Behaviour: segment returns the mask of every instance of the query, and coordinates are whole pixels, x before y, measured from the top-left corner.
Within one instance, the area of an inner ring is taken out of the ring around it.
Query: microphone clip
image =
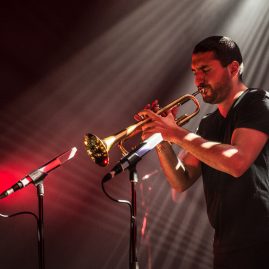
[[[29,174],[29,176],[32,180],[33,184],[36,186],[42,182],[48,174],[49,173],[46,173],[42,171],[39,169],[37,170],[36,170]]]

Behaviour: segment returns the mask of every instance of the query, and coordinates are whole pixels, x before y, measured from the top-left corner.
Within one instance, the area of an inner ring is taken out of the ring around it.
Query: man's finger
[[[142,121],[144,118],[137,114],[135,114],[134,117],[135,120],[138,121]]]
[[[175,118],[179,110],[179,108],[180,107],[176,106],[171,109],[171,113],[172,113]]]
[[[144,110],[140,112],[137,114],[141,117],[147,118],[148,117],[154,120],[154,119],[157,120],[159,116],[152,111],[150,110]]]
[[[149,104],[148,104],[144,107],[144,111],[146,109],[151,109],[151,105]]]

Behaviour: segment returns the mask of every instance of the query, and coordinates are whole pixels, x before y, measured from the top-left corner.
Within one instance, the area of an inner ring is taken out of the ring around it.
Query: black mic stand
[[[38,251],[39,265],[39,269],[43,269],[45,268],[44,243],[44,205],[43,201],[44,195],[44,189],[43,180],[42,182],[36,185],[37,189],[38,201],[38,228],[37,226],[38,232]]]
[[[74,147],[69,150],[59,155],[38,169],[34,171],[28,175],[23,179],[19,181],[9,189],[1,194],[0,195],[0,199],[1,199],[22,188],[26,187],[29,183],[33,183],[37,187],[38,203],[38,217],[34,214],[30,212],[24,212],[13,214],[13,216],[21,214],[25,214],[25,213],[33,215],[37,220],[38,247],[38,253],[39,269],[45,269],[44,246],[44,207],[43,203],[44,197],[44,187],[43,182],[48,173],[61,165],[70,159],[73,158],[76,153],[77,149],[78,148]]]
[[[131,152],[121,159],[121,160],[111,171],[111,172],[105,175],[102,180],[102,188],[105,194],[112,200],[119,203],[124,203],[129,205],[130,209],[130,234],[129,257],[129,269],[139,269],[139,266],[137,258],[137,250],[136,246],[137,240],[137,231],[136,208],[136,185],[138,181],[137,171],[136,169],[136,165],[142,158],[146,154],[153,149],[156,145],[160,143],[163,139],[160,133],[156,133],[143,142],[136,148]],[[129,171],[129,177],[131,184],[131,202],[124,200],[119,200],[115,199],[109,195],[106,191],[103,184],[112,178],[126,169],[130,170]]]
[[[37,180],[34,180],[34,185],[35,185],[37,189],[38,203],[38,216],[37,225],[38,243],[38,253],[39,269],[45,269],[45,264],[44,245],[44,186],[43,182],[45,178],[48,174],[43,172],[42,172],[41,176],[39,173],[39,176]]]
[[[136,167],[136,161],[135,163],[130,166],[129,165],[128,171],[129,169],[129,176],[131,184],[131,208],[130,229],[130,256],[130,260],[129,258],[130,264],[130,269],[139,269],[139,266],[137,256],[137,249],[136,245],[137,241],[137,230],[136,209],[136,185],[138,181],[138,179]]]

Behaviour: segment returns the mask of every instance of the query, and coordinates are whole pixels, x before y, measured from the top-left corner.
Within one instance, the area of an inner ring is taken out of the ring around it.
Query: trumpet
[[[139,127],[140,127],[151,120],[147,118],[122,130],[115,134],[102,139],[99,138],[95,135],[88,133],[84,135],[84,143],[87,153],[94,162],[99,165],[104,167],[109,164],[109,155],[108,153],[113,146],[117,143],[124,157],[128,152],[123,146],[123,142],[139,131]],[[179,117],[175,119],[177,125],[180,126],[184,125],[200,111],[200,105],[198,101],[195,97],[198,94],[203,92],[203,89],[199,89],[191,94],[187,94],[173,101],[166,106],[160,109],[155,113],[158,115],[167,112],[173,108],[180,106],[189,101],[193,101],[195,108],[193,112],[189,114],[184,114]]]

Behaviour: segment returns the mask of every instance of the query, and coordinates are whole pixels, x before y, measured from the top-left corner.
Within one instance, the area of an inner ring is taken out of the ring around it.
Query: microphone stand
[[[44,186],[43,182],[48,173],[38,171],[38,173],[36,173],[39,177],[35,178],[35,174],[33,176],[33,182],[37,189],[38,203],[38,215],[37,224],[38,244],[38,255],[39,269],[45,269],[45,265],[44,244]]]
[[[43,181],[36,185],[37,189],[38,201],[38,228],[37,226],[38,232],[38,253],[39,265],[39,269],[43,269],[45,268],[44,241],[44,202],[43,204],[44,196],[44,186]]]
[[[130,229],[130,246],[129,250],[130,260],[129,258],[130,264],[130,269],[139,269],[139,266],[137,256],[137,249],[136,245],[137,241],[137,230],[136,209],[136,185],[138,181],[138,179],[136,167],[136,161],[135,163],[130,166],[129,165],[128,171],[129,169],[129,174],[131,185],[131,208]]]
[[[38,244],[38,255],[39,269],[45,269],[45,265],[44,244],[44,195],[44,186],[43,182],[45,178],[48,174],[47,172],[44,172],[39,169],[31,173],[31,177],[36,188],[37,188],[38,204],[38,213],[37,224]],[[50,164],[51,162],[47,163]]]
[[[102,187],[105,194],[112,200],[116,202],[129,204],[131,213],[130,220],[130,234],[129,257],[129,269],[139,269],[139,266],[137,258],[137,250],[136,246],[137,240],[137,232],[136,209],[136,185],[138,181],[137,171],[136,169],[136,165],[142,158],[146,154],[159,144],[163,139],[161,133],[156,133],[144,141],[136,148],[131,152],[122,158],[120,162],[111,170],[111,172],[105,175],[102,180]],[[131,202],[127,201],[119,200],[113,198],[105,191],[104,184],[106,182],[126,169],[130,170],[129,171],[129,177],[131,184]]]
[[[48,173],[55,169],[67,161],[75,156],[77,149],[78,148],[74,147],[69,150],[59,155],[38,169],[32,172],[24,178],[11,187],[11,188],[0,194],[0,199],[5,197],[22,188],[26,187],[28,184],[32,183],[36,186],[37,190],[38,202],[38,218],[35,214],[31,214],[37,218],[37,223],[38,245],[38,253],[39,269],[45,269],[44,246],[44,202],[43,204],[44,196],[44,187],[43,182]]]

